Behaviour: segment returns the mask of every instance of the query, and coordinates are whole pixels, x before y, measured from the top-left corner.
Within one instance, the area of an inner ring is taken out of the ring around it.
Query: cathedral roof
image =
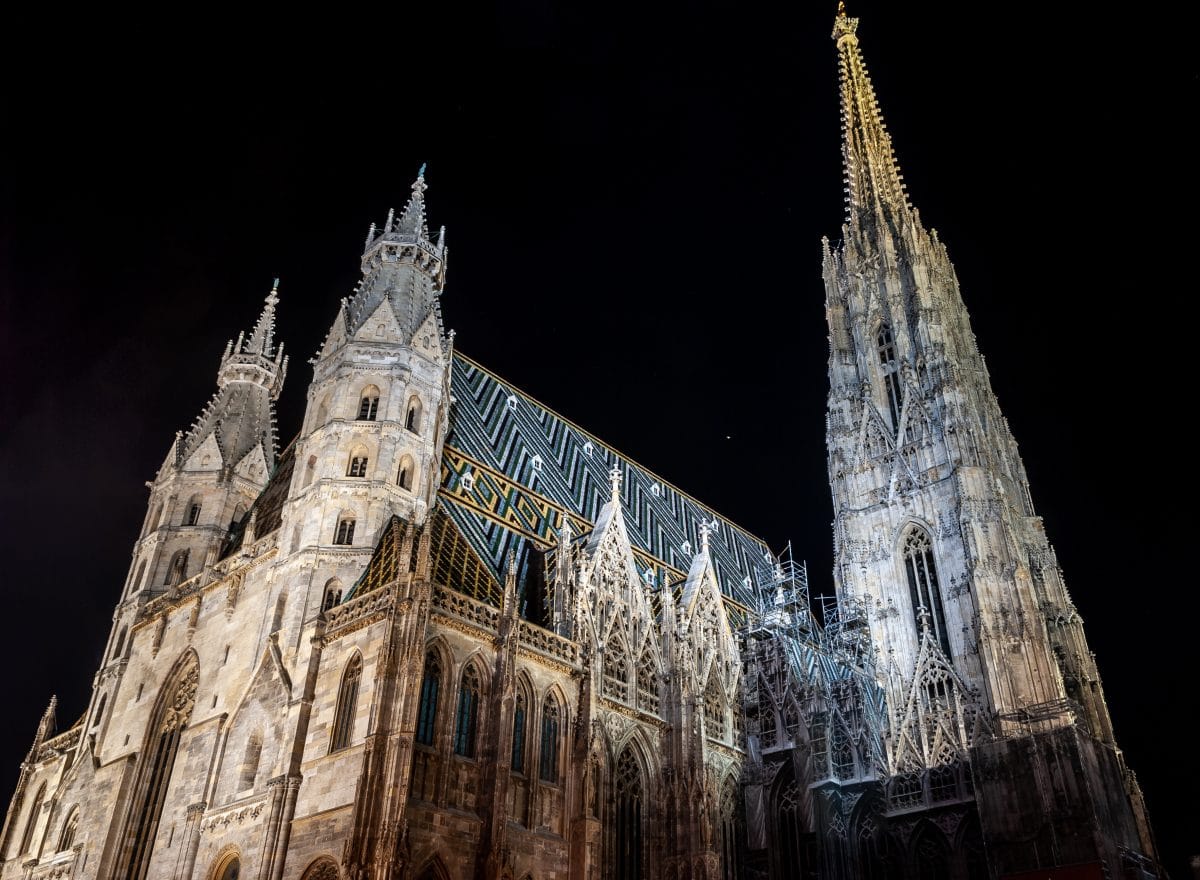
[[[500,583],[509,552],[515,555],[523,581],[533,551],[553,549],[565,518],[575,536],[590,533],[611,493],[610,470],[618,468],[622,478],[621,506],[640,575],[650,584],[673,583],[684,578],[701,543],[700,523],[709,523],[709,549],[717,579],[724,595],[746,606],[755,605],[757,570],[775,560],[764,542],[462,354],[454,354],[450,430],[444,449],[440,504]]]

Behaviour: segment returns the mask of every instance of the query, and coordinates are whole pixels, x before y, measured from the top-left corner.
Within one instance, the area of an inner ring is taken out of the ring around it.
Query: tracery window
[[[526,706],[524,694],[517,694],[515,701],[513,729],[511,771],[519,773],[524,773],[525,732],[526,722]]]
[[[638,665],[637,676],[638,706],[643,710],[654,713],[659,711],[660,700],[657,671],[651,651],[646,649],[643,653]]]
[[[644,792],[640,768],[631,750],[627,748],[621,755],[616,764],[614,782],[614,859],[614,880],[640,880],[644,875],[643,837],[642,833]]]
[[[914,526],[906,534],[903,541],[903,556],[910,592],[910,597],[918,635],[928,626],[944,654],[950,658],[950,646],[945,622],[936,569],[932,552],[932,542],[927,532]]]
[[[738,833],[737,782],[731,775],[726,780],[721,792],[719,804],[718,851],[721,861],[721,880],[738,880],[739,873],[738,869],[741,862],[738,843],[740,838]]]
[[[348,747],[351,743],[362,667],[361,655],[355,654],[347,665],[342,677],[333,726],[333,737],[331,743],[330,752],[335,752]]]
[[[338,523],[334,543],[336,545],[352,545],[353,541],[355,525],[355,519],[352,517],[342,517]]]
[[[542,718],[542,727],[539,770],[539,780],[555,784],[558,782],[559,744],[560,723],[558,702],[552,697],[548,695],[543,705]]]
[[[603,671],[603,691],[604,695],[623,701],[628,700],[627,684],[629,676],[629,662],[623,645],[619,641],[613,640],[608,646],[605,651]]]
[[[189,720],[194,704],[198,681],[198,664],[194,654],[189,654],[178,666],[161,693],[151,725],[152,734],[142,756],[135,780],[134,796],[127,824],[127,838],[121,849],[122,859],[113,875],[128,880],[143,880],[146,874],[181,736]]]
[[[76,805],[71,810],[65,823],[63,829],[59,842],[58,849],[59,852],[70,850],[74,844],[78,825],[79,813],[79,809]]]
[[[470,758],[475,756],[477,725],[481,691],[479,675],[474,666],[469,666],[463,673],[460,689],[454,739],[454,752],[458,755]]]
[[[902,402],[899,365],[897,358],[894,335],[891,326],[885,323],[880,329],[877,338],[878,354],[888,400],[892,429],[898,432],[900,423],[901,402]]]
[[[422,683],[416,738],[417,743],[433,746],[441,671],[439,660],[433,651],[426,654],[424,673]]]

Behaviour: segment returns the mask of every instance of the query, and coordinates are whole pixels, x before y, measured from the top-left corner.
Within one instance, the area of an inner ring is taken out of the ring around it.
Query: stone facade
[[[908,204],[857,45],[856,20],[837,17],[850,212],[841,243],[823,252],[831,346],[828,433],[838,599],[814,608],[803,568],[457,353],[439,314],[448,249],[426,226],[423,172],[405,209],[368,233],[359,285],[341,305],[316,360],[300,434],[281,451],[273,411],[288,365],[274,339],[275,289],[255,326],[225,349],[215,396],[188,433],[177,435],[157,476],[86,714],[60,734],[53,700],[38,727],[0,837],[0,880],[56,878],[485,878],[984,877],[1067,864],[1105,865],[1111,876],[1154,876],[1153,843],[1135,782],[1116,747],[1095,666],[1029,494],[1019,454],[991,390],[946,251]]]

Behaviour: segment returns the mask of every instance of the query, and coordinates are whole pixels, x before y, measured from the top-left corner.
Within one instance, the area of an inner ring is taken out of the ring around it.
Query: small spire
[[[273,352],[273,341],[275,306],[280,302],[278,295],[279,279],[275,278],[272,289],[265,300],[265,306],[249,338],[243,345],[240,340],[236,350],[242,352],[270,357]]]
[[[412,194],[395,227],[395,232],[418,235],[424,238],[428,238],[428,231],[426,226],[423,195],[427,188],[424,178],[425,164],[420,169],[418,176],[412,185]]]
[[[611,491],[611,499],[614,504],[620,504],[620,486],[622,477],[619,465],[614,464],[609,474]]]
[[[711,525],[707,520],[701,520],[699,524],[700,544],[700,553],[707,555],[709,552],[709,537]]]

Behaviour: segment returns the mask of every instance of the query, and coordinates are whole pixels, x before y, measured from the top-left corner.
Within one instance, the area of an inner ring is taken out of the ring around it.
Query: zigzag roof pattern
[[[440,504],[500,580],[508,553],[513,552],[524,576],[531,546],[544,550],[555,546],[565,518],[576,537],[590,531],[602,506],[611,495],[609,473],[615,465],[622,474],[622,506],[639,571],[648,584],[661,585],[683,579],[700,544],[700,522],[710,523],[709,546],[718,581],[725,596],[745,606],[757,607],[758,569],[775,562],[766,543],[725,518],[457,351],[452,366],[450,428],[444,452]]]

